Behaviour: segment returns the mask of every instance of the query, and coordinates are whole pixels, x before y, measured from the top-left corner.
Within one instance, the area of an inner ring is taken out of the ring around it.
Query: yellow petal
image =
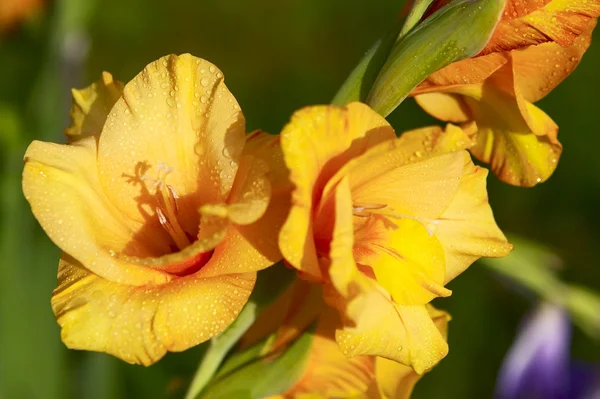
[[[393,225],[388,221],[381,218],[370,217],[367,223],[355,234],[355,258],[358,263],[371,267],[379,284],[392,295],[393,301],[399,304],[410,305],[424,304],[439,296],[449,296],[451,292],[443,287],[446,272],[444,250],[437,237],[430,235],[426,228],[418,221],[407,219],[401,219]]]
[[[281,142],[286,164],[290,171],[290,178],[295,187],[292,196],[292,209],[281,231],[279,241],[281,250],[285,258],[291,265],[316,279],[322,278],[318,266],[316,248],[313,240],[312,211],[319,194],[327,182],[345,162],[364,152],[368,148],[387,139],[395,137],[393,130],[385,120],[363,104],[354,103],[342,108],[333,106],[321,106],[309,107],[296,112],[281,134]]]
[[[100,137],[98,152],[98,168],[101,182],[110,200],[129,218],[141,223],[157,226],[151,179],[158,179],[171,186],[178,197],[178,211],[183,230],[190,235],[195,235],[199,220],[198,209],[202,204],[224,202],[232,186],[244,143],[245,127],[244,118],[235,99],[224,84],[222,73],[211,63],[187,54],[179,56],[171,55],[153,62],[125,86],[122,96],[112,108]]]
[[[499,257],[507,255],[512,248],[496,224],[487,197],[486,184],[487,170],[474,165],[469,155],[465,154],[464,160],[465,164],[463,175],[457,192],[450,205],[444,212],[439,219],[435,234],[444,249],[446,264],[446,276],[443,283],[447,283],[463,271],[476,260],[482,256],[491,257]]]
[[[455,194],[462,174],[463,162],[462,152],[457,152],[429,157],[428,153],[420,151],[409,145],[404,145],[402,137],[387,151],[372,151],[366,154],[354,164],[350,172],[350,184],[352,192],[352,200],[355,207],[375,205],[387,205],[384,210],[407,216],[417,216],[421,218],[434,219],[447,207],[451,199]],[[420,143],[416,148],[423,148]],[[420,157],[424,160],[417,161]],[[381,147],[388,145],[384,143]]]
[[[415,373],[413,369],[404,365],[384,358],[378,357],[375,364],[376,378],[377,385],[382,399],[409,399],[416,383],[421,377],[419,374]],[[437,310],[432,306],[428,306],[428,310],[434,323],[444,338],[446,338],[447,328],[449,317],[447,313]]]
[[[102,130],[109,112],[121,95],[123,90],[123,83],[119,81],[114,80],[111,74],[107,72],[103,72],[100,80],[81,90],[72,89],[73,104],[70,111],[71,121],[71,126],[64,130],[70,142],[89,136],[99,136]]]
[[[387,358],[411,367],[420,374],[431,368],[448,353],[448,345],[433,322],[424,305],[412,306],[402,306],[394,304],[380,290],[372,290],[359,295],[348,305],[347,313],[354,322],[354,326],[347,326],[336,333],[336,339],[342,351],[348,356],[352,356],[368,354]]]
[[[222,276],[210,278],[193,275],[176,279],[164,285],[150,285],[137,287],[116,283],[102,278],[88,271],[66,254],[59,265],[59,284],[53,295],[52,302],[53,310],[62,329],[61,334],[64,343],[71,348],[107,352],[127,362],[148,365],[157,361],[168,351],[182,351],[207,340],[224,330],[237,316],[246,302],[255,281],[255,273]]]
[[[121,253],[142,258],[156,256],[169,252],[169,239],[167,234],[161,230],[141,231],[140,225],[124,217],[113,205],[107,197],[99,181],[96,160],[97,141],[95,137],[87,137],[77,141],[71,145],[61,145],[49,143],[33,142],[26,151],[23,177],[23,191],[32,208],[33,213],[52,241],[64,251],[68,253],[91,270],[103,277],[115,281],[120,281],[132,284],[161,283],[170,280],[170,276],[160,271],[127,262],[122,263],[112,255]],[[136,235],[144,239],[133,240]]]

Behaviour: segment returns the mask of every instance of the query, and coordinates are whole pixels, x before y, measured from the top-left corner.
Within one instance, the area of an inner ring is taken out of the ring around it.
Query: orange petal
[[[52,297],[52,307],[62,329],[61,334],[63,341],[69,348],[107,352],[127,362],[148,365],[157,361],[168,351],[182,351],[205,341],[223,331],[237,316],[247,301],[255,280],[255,273],[240,274],[206,278],[195,275],[175,279],[167,284],[135,287],[106,280],[88,271],[68,255],[64,255],[59,266],[59,284]]]
[[[170,185],[179,198],[178,205],[179,220],[185,233],[194,236],[199,223],[198,208],[203,204],[224,202],[232,186],[244,143],[245,121],[235,99],[225,86],[222,73],[210,62],[185,54],[180,56],[166,56],[150,64],[125,86],[122,96],[112,108],[100,137],[98,152],[98,168],[101,182],[110,200],[130,219],[159,228],[152,189],[152,179],[159,179]]]
[[[448,282],[461,273],[476,260],[482,256],[491,257],[498,257],[505,256],[512,248],[496,224],[487,198],[486,183],[487,170],[474,165],[469,155],[465,154],[464,160],[465,164],[463,175],[456,195],[449,206],[440,217],[435,234],[444,249],[446,264],[446,275],[443,284]]]
[[[316,248],[313,239],[312,213],[314,205],[327,181],[344,163],[363,152],[368,148],[384,140],[395,137],[393,130],[385,120],[365,105],[358,103],[352,103],[345,107],[325,106],[308,107],[296,112],[281,134],[281,144],[286,164],[290,171],[290,178],[295,187],[292,196],[292,206],[288,217],[281,231],[279,239],[280,248],[285,258],[291,265],[316,279],[322,278],[318,266]]]
[[[577,0],[508,0],[503,18],[499,23],[492,37],[481,54],[487,54],[493,52],[506,51],[549,42],[554,42],[563,47],[571,46],[578,36],[585,32],[590,22],[600,16],[600,3],[596,0],[587,1]]]
[[[569,75],[577,66],[591,42],[591,33],[597,22],[593,21],[581,35],[577,37],[569,47],[564,48],[555,43],[547,43],[512,52],[511,56],[513,64],[514,84],[516,89],[524,99],[530,102],[536,102],[545,96]]]
[[[71,126],[64,130],[67,136],[70,142],[89,136],[99,136],[102,130],[109,112],[122,94],[124,83],[114,80],[111,74],[103,71],[101,79],[93,83],[89,86],[80,90],[72,89],[73,104],[70,111],[71,121]]]

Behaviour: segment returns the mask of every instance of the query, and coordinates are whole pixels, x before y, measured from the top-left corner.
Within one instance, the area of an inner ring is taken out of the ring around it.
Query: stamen
[[[153,181],[152,186],[155,190],[155,194],[158,205],[156,211],[159,221],[164,229],[166,230],[180,250],[184,249],[191,244],[187,235],[179,223],[177,215],[179,209],[177,202],[178,196],[174,188],[170,185],[165,184],[166,176],[175,170],[162,162],[157,164],[157,178],[153,179],[146,176],[142,176],[142,180],[149,181]]]
[[[384,204],[361,204],[357,205],[353,205],[353,212],[355,216],[366,217],[376,214],[388,217],[394,219],[409,219],[414,220],[422,224],[426,229],[429,235],[432,237],[440,222],[439,220],[434,220],[401,213],[390,209],[384,209],[388,206]]]

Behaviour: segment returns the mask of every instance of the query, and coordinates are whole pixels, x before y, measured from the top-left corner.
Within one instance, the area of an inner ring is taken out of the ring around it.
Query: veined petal
[[[100,137],[98,152],[98,167],[102,184],[108,197],[128,218],[159,229],[151,181],[170,185],[179,198],[178,209],[182,229],[193,237],[196,233],[199,221],[198,208],[203,204],[224,202],[232,186],[244,143],[245,127],[244,118],[235,99],[225,86],[222,73],[210,62],[186,54],[179,56],[166,56],[150,64],[125,86],[122,96],[112,108]]]
[[[168,351],[183,351],[208,339],[225,329],[237,316],[247,301],[255,281],[256,273],[251,273],[204,278],[196,274],[176,279],[164,285],[131,286],[107,280],[88,271],[78,262],[65,254],[59,265],[59,285],[53,294],[52,305],[58,321],[62,328],[61,337],[69,348],[107,352],[127,362],[148,365],[157,361]]]
[[[511,52],[510,56],[513,64],[514,84],[515,90],[529,102],[536,102],[545,96],[567,77],[577,66],[591,42],[591,35],[597,21],[592,20],[583,33],[577,37],[569,47],[564,48],[555,43],[547,43],[536,46],[531,46],[525,49]],[[509,79],[508,84],[512,86],[513,82]]]
[[[402,364],[384,358],[378,357],[375,362],[376,380],[379,392],[382,399],[406,399],[410,398],[415,385],[421,376],[411,368]],[[430,315],[434,323],[444,338],[445,340],[447,336],[447,326],[450,318],[447,313],[436,309],[432,306],[427,306]]]
[[[395,137],[393,130],[385,120],[365,105],[358,103],[352,103],[345,107],[325,106],[309,107],[296,112],[281,134],[281,144],[284,154],[285,162],[290,171],[290,179],[295,187],[292,196],[292,207],[280,234],[279,240],[280,248],[286,260],[293,266],[316,279],[321,279],[321,273],[318,268],[316,249],[313,238],[312,211],[325,184],[345,162],[362,153],[370,147],[387,139]]]
[[[36,218],[54,243],[95,273],[111,280],[136,285],[151,283],[163,283],[172,279],[168,274],[133,263],[121,262],[112,255],[122,252],[142,258],[155,256],[169,252],[168,244],[170,240],[165,232],[160,230],[142,231],[139,224],[122,216],[106,196],[99,182],[96,161],[97,138],[88,136],[68,146],[49,143],[32,142],[25,155],[25,165],[23,175],[23,190]],[[142,239],[136,240],[131,239],[136,235]]]
[[[458,190],[450,205],[440,217],[436,229],[435,234],[444,249],[446,264],[446,276],[443,283],[445,284],[461,273],[476,260],[482,256],[491,257],[499,257],[507,255],[512,248],[496,224],[487,197],[486,184],[487,170],[474,165],[469,155],[465,153],[464,157],[465,167]]]
[[[409,143],[401,138],[395,143],[382,143],[381,148],[388,147],[386,151],[381,151],[377,148],[369,152],[359,159],[354,164],[349,174],[352,193],[352,199],[354,207],[385,205],[383,210],[400,215],[430,219],[437,218],[448,205],[451,199],[455,194],[462,174],[463,162],[462,153],[458,151],[437,156],[432,156],[424,150],[422,143],[414,143],[414,146],[404,144]],[[417,161],[420,157],[424,160]]]
[[[109,112],[122,94],[124,83],[114,80],[112,74],[103,71],[101,79],[93,83],[89,86],[80,90],[72,89],[73,104],[70,111],[71,121],[71,126],[64,130],[70,142],[89,136],[99,136],[102,130]]]
[[[425,226],[419,221],[407,219],[401,219],[393,224],[388,220],[377,217],[370,217],[368,221],[356,232],[354,249],[355,259],[360,264],[369,266],[373,271],[378,283],[390,293],[394,302],[405,305],[415,305],[424,304],[439,296],[449,296],[451,292],[443,286],[446,272],[444,250],[437,237],[429,234]]]
[[[481,54],[486,54],[499,51],[506,51],[549,42],[554,42],[563,47],[567,47],[573,44],[577,37],[585,31],[589,23],[600,15],[600,2],[593,0],[589,1],[573,0],[508,0],[504,15],[491,38]]]

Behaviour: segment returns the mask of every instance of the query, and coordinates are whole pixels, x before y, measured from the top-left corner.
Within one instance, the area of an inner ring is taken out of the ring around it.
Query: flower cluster
[[[169,351],[183,351],[221,333],[236,319],[252,292],[258,271],[282,260],[299,278],[264,312],[242,341],[249,343],[273,334],[264,355],[278,353],[312,325],[316,331],[303,373],[282,398],[311,393],[329,397],[360,395],[387,398],[408,396],[417,378],[447,355],[446,328],[449,315],[430,306],[431,300],[452,294],[445,285],[481,257],[502,257],[512,248],[494,221],[486,190],[487,169],[474,164],[470,154],[490,166],[501,181],[529,187],[547,179],[554,172],[561,150],[555,122],[534,105],[573,70],[588,46],[600,7],[597,0],[510,0],[487,46],[475,57],[450,64],[423,81],[410,93],[424,110],[449,124],[396,133],[385,119],[364,103],[310,106],[296,111],[277,137],[259,131],[246,135],[244,116],[217,66],[190,55],[168,56],[151,63],[125,86],[107,73],[86,89],[73,91],[72,125],[66,129],[68,144],[33,142],[26,152],[22,187],[34,214],[50,238],[62,251],[52,305],[67,347],[111,353],[129,363],[153,364]],[[433,13],[448,1],[434,1],[428,13]]]

